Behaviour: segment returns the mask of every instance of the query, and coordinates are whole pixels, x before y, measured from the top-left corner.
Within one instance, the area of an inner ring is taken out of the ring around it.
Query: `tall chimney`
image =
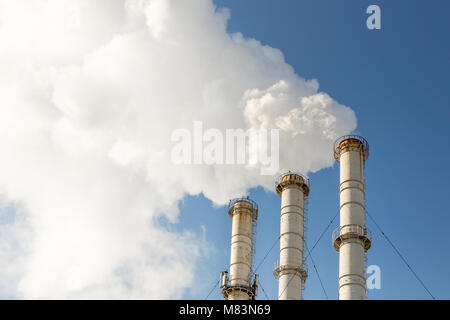
[[[360,136],[350,135],[339,138],[335,143],[334,148],[334,157],[340,164],[340,183],[339,187],[340,203],[340,227],[333,232],[333,246],[339,253],[339,273],[338,288],[340,300],[359,300],[366,299],[367,294],[365,272],[366,252],[371,246],[371,238],[369,233],[365,226],[365,195],[364,172],[364,165],[369,155],[369,146],[366,140]]]
[[[304,234],[305,206],[310,188],[308,179],[300,174],[289,172],[280,176],[276,183],[276,191],[281,197],[280,228],[280,260],[279,264],[274,271],[274,275],[279,281],[279,287],[278,300],[301,300],[303,286],[307,276],[306,265],[304,262]]]
[[[255,248],[254,243],[258,210],[256,203],[248,198],[239,198],[230,201],[228,208],[228,213],[232,220],[231,255],[229,271],[229,276],[226,271],[221,273],[220,287],[222,288],[222,294],[226,300],[246,300],[253,299],[257,294],[258,280],[258,276],[253,273],[254,269],[253,265]]]

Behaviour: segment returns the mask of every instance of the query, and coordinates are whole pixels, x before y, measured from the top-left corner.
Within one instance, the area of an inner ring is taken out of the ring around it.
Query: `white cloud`
[[[166,0],[113,1],[37,0],[0,0],[0,138],[0,190],[8,200],[21,203],[24,209],[23,217],[1,227],[0,247],[1,287],[11,295],[26,298],[180,298],[184,289],[193,284],[196,262],[208,246],[201,235],[169,231],[155,223],[155,218],[162,215],[176,223],[178,214],[177,203],[186,194],[203,193],[217,204],[223,204],[230,198],[258,185],[271,188],[273,179],[245,166],[175,166],[170,163],[171,133],[178,128],[192,129],[193,120],[202,120],[205,126],[224,130],[228,128],[280,128],[281,167],[315,171],[332,164],[331,146],[334,139],[355,129],[356,121],[353,111],[318,91],[317,80],[306,81],[294,73],[280,51],[238,34],[226,34],[227,10],[216,10],[211,0],[180,1]]]

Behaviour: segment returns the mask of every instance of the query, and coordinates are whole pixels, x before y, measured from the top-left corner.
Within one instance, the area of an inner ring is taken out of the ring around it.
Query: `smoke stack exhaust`
[[[256,224],[258,213],[258,208],[255,202],[247,198],[238,198],[230,201],[228,208],[228,213],[232,220],[231,254],[229,272],[229,276],[226,271],[221,273],[220,285],[223,295],[226,300],[253,300],[258,293],[258,276],[253,273],[254,269],[253,263],[254,263],[255,246],[254,242],[256,229]]]
[[[369,154],[369,146],[366,140],[359,136],[352,135],[342,137],[335,142],[334,151],[334,157],[340,164],[340,182],[339,186],[340,204],[340,227],[333,232],[333,246],[339,253],[339,300],[359,300],[366,299],[367,294],[365,272],[366,252],[371,248],[371,239],[370,234],[365,226],[365,199],[364,166]]]
[[[279,281],[279,289],[278,300],[301,300],[304,283],[307,277],[306,265],[304,259],[304,241],[305,209],[310,188],[308,179],[300,174],[288,172],[280,177],[276,183],[276,191],[281,197],[280,226],[280,260],[274,271],[274,275]]]

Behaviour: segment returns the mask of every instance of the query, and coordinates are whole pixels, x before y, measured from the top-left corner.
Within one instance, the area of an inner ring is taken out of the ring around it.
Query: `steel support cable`
[[[279,240],[281,236],[282,235],[278,236],[270,248],[266,253],[262,260],[260,262],[255,269],[254,273],[256,273],[256,272],[268,256],[269,254],[275,246]]]
[[[339,214],[340,210],[338,210],[335,215],[324,230],[318,239],[315,243],[313,247],[311,248],[311,252],[313,251],[319,242],[331,225],[332,225],[336,218]],[[306,259],[309,257],[307,256],[305,259]]]
[[[437,300],[436,299],[430,291],[425,285],[424,283],[412,268],[410,265],[388,237],[374,219],[369,213],[366,209],[366,213],[368,216],[372,221],[387,241],[406,265],[412,273],[422,286],[432,298],[433,300]]]
[[[315,243],[311,250],[308,250],[308,253],[306,257],[305,258],[305,262],[311,254],[311,253],[315,248],[322,238],[323,236],[332,224],[338,215],[339,213],[339,209],[332,219],[326,227]],[[297,271],[293,274],[292,275],[287,284],[281,293],[279,294],[278,299],[279,299],[289,285],[292,280],[297,273],[299,271],[295,270]],[[306,243],[304,240],[305,245],[306,247]]]
[[[258,280],[258,285],[262,290],[267,300],[271,300],[264,289],[262,285],[260,280]]]
[[[326,298],[327,301],[329,298],[327,294],[322,281],[317,268],[313,258],[310,252],[306,243],[305,242],[305,246],[308,252],[308,256],[310,257],[313,264],[313,266],[315,270],[321,286]]]
[[[212,293],[216,288],[220,281],[221,280],[217,281],[208,294],[204,300],[207,300]]]

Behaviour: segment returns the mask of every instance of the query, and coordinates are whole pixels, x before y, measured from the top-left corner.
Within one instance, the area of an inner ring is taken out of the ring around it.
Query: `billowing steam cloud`
[[[0,0],[0,215],[0,293],[4,296],[28,298],[177,298],[193,283],[198,257],[208,253],[209,246],[194,232],[175,233],[160,226],[155,219],[162,216],[175,223],[178,215],[177,202],[187,194],[203,194],[217,204],[223,204],[230,198],[258,185],[272,187],[272,177],[260,175],[259,170],[243,165],[174,165],[171,161],[171,133],[178,128],[191,129],[195,120],[202,121],[205,128],[280,129],[280,166],[305,172],[318,170],[332,164],[330,149],[334,139],[355,129],[356,121],[353,111],[320,92],[317,81],[301,79],[284,60],[280,51],[238,34],[227,34],[226,28],[229,11],[215,8],[211,0],[178,1],[174,0]]]

